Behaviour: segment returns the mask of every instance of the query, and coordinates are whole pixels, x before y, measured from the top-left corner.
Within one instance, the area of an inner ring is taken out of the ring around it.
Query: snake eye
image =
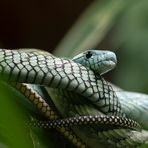
[[[93,55],[91,51],[88,51],[86,54],[86,58],[88,59]]]

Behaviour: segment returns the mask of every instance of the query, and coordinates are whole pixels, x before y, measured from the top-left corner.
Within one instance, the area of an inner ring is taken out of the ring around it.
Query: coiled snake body
[[[71,60],[58,58],[48,53],[49,54],[43,55],[46,53],[34,50],[28,51],[10,50],[0,49],[0,72],[1,78],[6,81],[12,82],[27,83],[34,84],[43,85],[47,87],[52,87],[51,92],[52,97],[52,91],[63,95],[62,97],[68,98],[73,100],[72,103],[74,107],[79,103],[81,107],[81,102],[91,103],[91,107],[93,106],[97,112],[102,114],[105,116],[85,116],[79,117],[69,118],[65,120],[59,120],[48,123],[53,127],[67,126],[68,126],[80,119],[81,122],[78,121],[76,125],[80,124],[84,121],[86,125],[88,120],[94,123],[98,120],[105,124],[114,125],[118,125],[123,128],[125,127],[135,129],[139,129],[139,124],[132,120],[125,117],[125,114],[123,113],[121,105],[117,97],[110,84],[106,81],[99,75],[104,73],[111,69],[113,64],[115,66],[116,62],[115,55],[110,52],[96,51],[88,51],[82,54],[83,56],[79,55],[74,58],[74,62]],[[97,63],[92,65],[89,68],[89,62],[93,62]],[[95,75],[94,69],[95,71],[98,64],[99,66],[98,70]],[[74,97],[78,97],[75,102]],[[79,60],[84,57],[81,62]],[[81,64],[75,63],[76,62],[80,62]],[[86,64],[84,61],[86,58]],[[101,60],[98,62],[94,61]]]
[[[35,52],[27,53],[20,51],[15,51],[0,49],[0,65],[1,77],[6,80],[10,82],[16,82],[36,84],[42,85],[54,88],[57,88],[73,92],[82,96],[86,98],[95,104],[103,113],[108,114],[122,116],[121,106],[114,91],[113,91],[111,86],[102,78],[95,75],[93,71],[79,64],[72,61],[54,57],[53,55],[49,54],[46,56],[39,54]]]

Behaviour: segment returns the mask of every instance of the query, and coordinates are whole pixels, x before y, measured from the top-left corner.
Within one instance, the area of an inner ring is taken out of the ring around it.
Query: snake
[[[66,89],[68,91],[74,92],[81,95],[89,100],[94,103],[94,105],[98,107],[103,113],[117,115],[122,116],[121,105],[115,93],[110,85],[102,78],[95,75],[93,71],[85,67],[78,63],[76,63],[71,60],[67,59],[57,58],[50,54],[46,56],[39,54],[35,52],[30,53],[26,53],[21,51],[13,50],[8,50],[0,49],[0,70],[1,78],[10,82],[15,82],[35,84],[42,85],[54,88]]]
[[[104,116],[106,115],[100,116],[101,115],[97,116],[97,115],[95,116],[85,116],[73,117],[59,120],[49,121],[35,121],[28,124],[31,126],[36,126],[44,128],[52,128],[64,126],[81,125],[83,124],[88,125],[93,123],[98,124],[108,124],[117,125],[122,127],[126,127],[137,130],[137,129],[139,130],[140,129],[140,125],[136,122],[130,119],[124,117],[114,116]],[[106,73],[114,68],[117,62],[116,55],[112,52],[108,51],[96,50],[92,50],[90,51],[86,51],[77,55],[78,56],[73,57],[73,61],[89,68],[99,75]]]
[[[110,116],[104,116],[95,118],[91,116],[87,117],[87,119],[101,119],[105,124],[106,119],[113,119],[112,117],[116,116],[120,119],[125,119],[124,115],[122,112],[121,105],[115,93],[112,88],[100,75],[104,74],[114,67],[116,63],[115,55],[108,51],[105,52],[101,51],[87,51],[73,58],[73,60],[58,58],[51,54],[45,55],[40,52],[33,51],[29,52],[25,52],[17,50],[10,50],[0,49],[0,74],[2,79],[6,81],[13,82],[26,83],[42,85],[55,88],[53,89],[59,89],[63,91],[65,90],[69,92],[79,94],[84,97],[95,105],[95,107],[105,114]],[[131,119],[126,118],[128,122],[121,122],[125,120],[117,120],[120,126],[137,127],[136,122],[131,122]],[[67,121],[73,121],[75,118],[70,118],[69,120],[67,119],[59,121],[55,121],[55,123],[60,123],[62,124]],[[76,120],[80,119],[82,123],[82,119],[86,119],[86,116],[76,118]],[[116,124],[112,121],[116,120],[107,120],[112,124]],[[100,66],[99,67],[96,72],[96,66]],[[93,62],[94,64],[89,64]]]
[[[124,117],[114,116],[106,116],[97,115],[93,116],[84,116],[74,117],[62,119],[55,120],[51,121],[47,121],[35,120],[31,122],[26,123],[27,126],[33,127],[37,127],[46,129],[63,127],[77,126],[84,125],[90,125],[94,124],[111,125],[118,126],[124,128],[126,128],[134,130],[141,131],[141,126],[135,121]]]

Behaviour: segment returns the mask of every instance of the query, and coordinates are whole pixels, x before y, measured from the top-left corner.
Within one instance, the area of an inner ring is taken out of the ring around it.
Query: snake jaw
[[[115,68],[115,67],[117,63],[117,59],[115,53],[107,51],[106,55],[105,53],[104,55],[104,59],[106,60],[103,60],[97,64],[101,65],[100,66],[100,73],[101,75],[108,72],[109,71]]]
[[[109,71],[115,68],[115,67],[117,63],[117,58],[114,52],[106,50],[94,50],[94,53],[93,58],[97,60],[94,60],[94,65],[93,69],[92,67],[89,68],[96,72],[100,74],[101,75],[108,72]],[[97,72],[96,70],[97,68]]]
[[[97,73],[101,73],[102,76],[105,72],[106,73],[115,68],[116,64],[116,63],[110,60],[108,61],[103,61],[100,65],[101,69],[102,70]],[[103,63],[103,67],[102,65]]]
[[[117,58],[114,52],[107,51],[106,56],[107,58],[105,59],[113,63],[113,66],[115,64],[116,66],[117,62]]]

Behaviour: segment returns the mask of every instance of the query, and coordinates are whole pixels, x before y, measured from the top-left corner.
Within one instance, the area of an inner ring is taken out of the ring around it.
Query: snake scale
[[[103,116],[83,116],[68,118],[66,119],[56,120],[52,122],[48,122],[48,125],[55,127],[58,123],[58,127],[66,125],[67,126],[77,121],[77,125],[83,122],[83,120],[85,124],[90,121],[95,123],[98,119],[104,124],[107,120],[107,124],[111,124],[113,125],[117,124],[122,128],[126,127],[135,129],[139,128],[139,124],[131,119],[126,118],[124,113],[123,113],[121,105],[116,94],[113,90],[110,84],[99,75],[106,72],[110,70],[112,65],[108,64],[110,67],[102,66],[102,61],[104,60],[106,62],[111,61],[115,63],[115,55],[110,52],[106,52],[88,51],[83,54],[85,58],[89,59],[85,64],[84,61],[80,64],[78,63],[82,56],[80,55],[76,56],[73,60],[75,60],[75,62],[68,59],[64,59],[58,58],[49,53],[44,55],[46,53],[34,50],[28,51],[10,50],[0,49],[0,74],[3,80],[10,82],[28,83],[33,84],[37,84],[54,88],[58,92],[66,93],[70,97],[69,93],[73,95],[74,94],[79,95],[83,102],[84,97],[88,101],[92,103],[97,109],[105,115]],[[93,66],[89,67],[89,62],[94,62],[100,60],[102,60],[94,64]],[[97,66],[99,65],[98,71],[94,72]],[[39,127],[44,122],[38,122]],[[99,54],[101,57],[98,58]],[[44,123],[47,125],[47,122]]]

